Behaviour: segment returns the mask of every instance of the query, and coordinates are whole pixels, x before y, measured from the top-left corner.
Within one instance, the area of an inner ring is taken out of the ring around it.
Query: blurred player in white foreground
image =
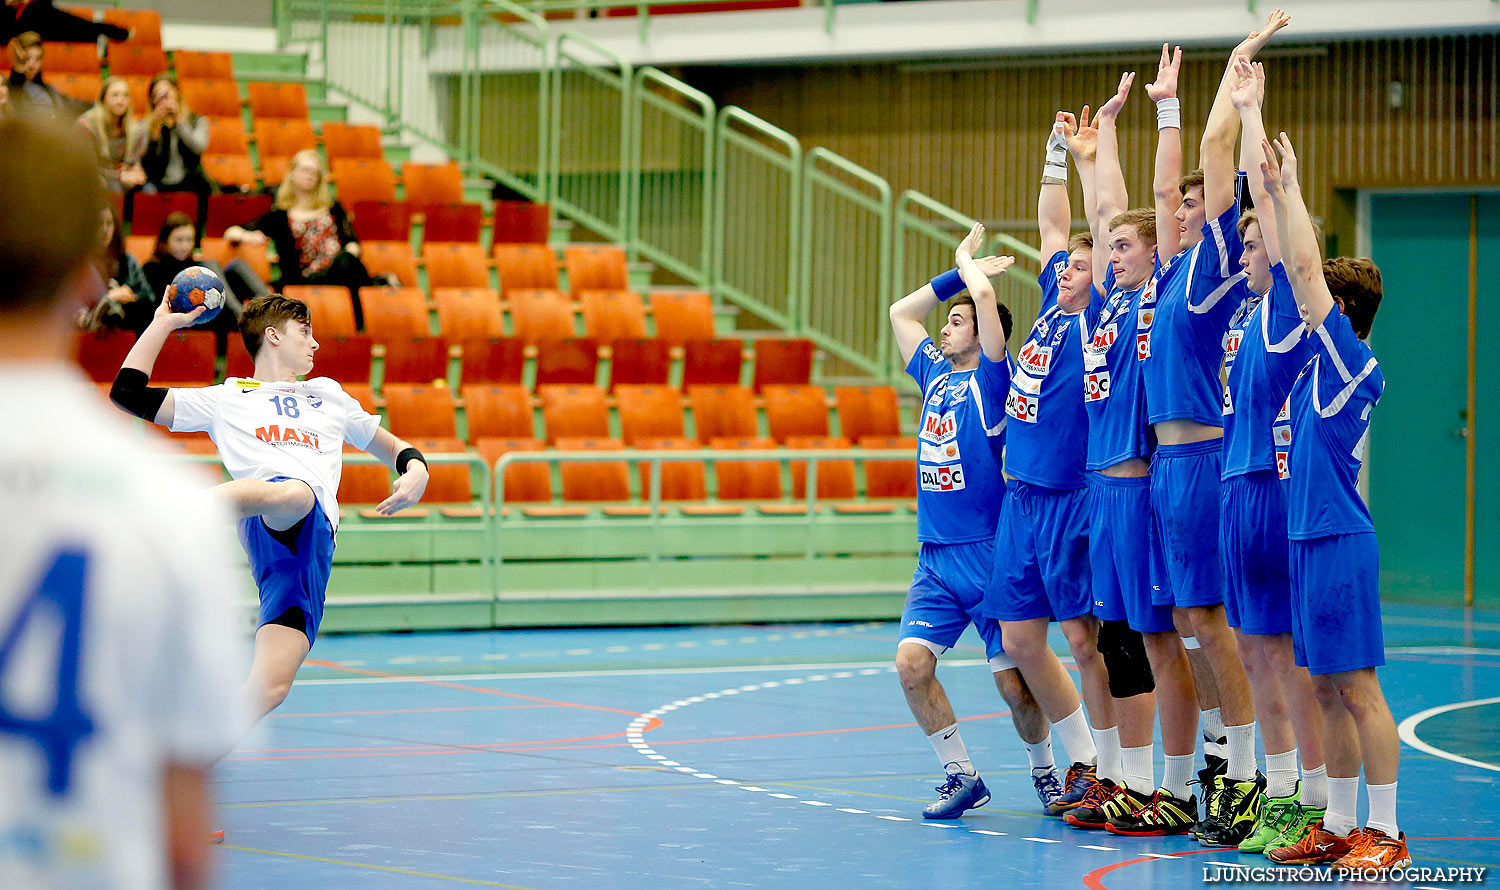
[[[425,459],[410,444],[394,436],[329,377],[298,381],[312,370],[317,347],[306,304],[273,294],[251,300],[241,318],[241,333],[254,363],[254,378],[231,378],[213,387],[161,389],[147,386],[151,368],[171,332],[192,325],[204,310],[175,314],[166,299],[125,359],[110,396],[123,409],[179,432],[208,431],[233,479],[215,489],[239,522],[239,538],[248,556],[260,595],[259,622],[247,692],[261,717],[282,703],[315,638],[321,620],[339,513],[336,500],[344,441],[368,451],[398,472],[392,495],[377,507],[389,515],[416,504],[429,481]]]
[[[37,121],[0,120],[0,378],[0,411],[19,421],[0,428],[0,720],[0,887],[33,890],[148,890],[204,887],[208,868],[208,767],[234,742],[243,722],[236,691],[243,669],[230,619],[238,573],[231,558],[228,515],[199,494],[184,470],[152,451],[68,360],[70,334],[79,306],[95,299],[102,286],[90,264],[102,203],[92,147],[71,132]]]

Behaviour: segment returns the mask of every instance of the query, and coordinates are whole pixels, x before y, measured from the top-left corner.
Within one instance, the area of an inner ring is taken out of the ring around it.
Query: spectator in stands
[[[100,243],[94,264],[107,285],[106,291],[95,306],[80,319],[80,326],[87,330],[106,328],[128,329],[138,334],[149,324],[159,299],[147,279],[139,262],[125,250],[122,230],[114,210],[108,206],[101,211]]]
[[[218,274],[226,283],[224,310],[203,327],[225,335],[238,330],[238,319],[242,315],[243,303],[271,291],[242,258],[233,259],[225,268],[213,260],[196,258],[197,231],[192,219],[178,210],[167,215],[159,231],[152,255],[144,264],[143,271],[153,294],[163,294],[177,274],[191,266],[202,266]]]
[[[89,132],[98,148],[100,172],[106,188],[113,192],[142,186],[147,180],[140,160],[145,150],[147,135],[145,126],[131,115],[131,98],[127,81],[118,77],[109,77],[102,86],[96,104],[78,118],[78,123]]]
[[[25,32],[15,37],[10,43],[12,66],[9,82],[12,94],[11,103],[14,111],[50,114],[73,119],[87,109],[87,104],[64,95],[44,81],[42,70],[44,51],[41,39],[35,32]]]
[[[107,23],[97,22],[56,9],[51,0],[6,0],[4,8],[0,10],[0,38],[8,40],[21,33],[34,32],[47,42],[94,43],[102,36],[115,41],[126,41],[131,35],[127,29]]]
[[[215,188],[201,165],[201,156],[209,141],[209,123],[207,119],[193,113],[183,105],[178,85],[171,74],[163,73],[155,76],[151,82],[149,92],[151,111],[144,124],[148,140],[142,163],[146,176],[145,190],[160,192],[194,192],[198,199],[197,218],[200,223],[206,219],[207,200]]]
[[[279,287],[298,284],[346,286],[353,294],[356,323],[362,327],[362,312],[358,297],[358,288],[374,283],[360,258],[361,248],[348,215],[342,206],[333,199],[326,169],[318,151],[306,149],[293,156],[286,178],[277,190],[272,210],[247,226],[231,226],[224,235],[231,242],[263,243],[268,239],[275,244],[280,272]],[[398,284],[388,276],[382,276],[382,283]]]

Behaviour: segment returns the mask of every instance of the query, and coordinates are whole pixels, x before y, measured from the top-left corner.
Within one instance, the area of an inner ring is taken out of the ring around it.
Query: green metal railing
[[[488,176],[609,240],[623,242],[631,259],[642,258],[777,327],[814,340],[828,356],[831,376],[902,377],[891,353],[885,307],[952,263],[951,251],[970,224],[966,215],[912,190],[895,199],[885,179],[824,147],[804,148],[795,136],[737,106],[718,107],[710,96],[652,67],[636,68],[614,51],[538,15],[537,9],[637,7],[644,20],[647,5],[603,0],[555,0],[520,4],[506,0],[275,0],[276,24],[283,39],[316,45],[329,89],[381,111],[393,129],[437,145],[477,175]],[[996,287],[1023,329],[1041,297],[1034,281],[1041,259],[1031,246],[997,233],[992,248],[1022,260]]]

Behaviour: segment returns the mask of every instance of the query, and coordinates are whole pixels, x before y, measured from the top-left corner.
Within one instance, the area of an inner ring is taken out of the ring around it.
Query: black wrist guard
[[[395,468],[399,476],[404,473],[410,461],[415,460],[422,462],[425,468],[428,464],[422,453],[414,447],[407,447],[398,454],[395,461]]]

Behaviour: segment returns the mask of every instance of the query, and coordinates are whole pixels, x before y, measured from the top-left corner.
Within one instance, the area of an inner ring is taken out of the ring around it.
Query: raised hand
[[[1056,120],[1064,125],[1063,131],[1067,149],[1075,161],[1093,161],[1096,155],[1098,136],[1097,127],[1090,125],[1090,106],[1084,105],[1077,120],[1070,112],[1058,112]]]
[[[982,243],[985,229],[982,224],[976,223],[956,249],[956,258],[961,262],[965,259],[973,259],[974,252],[978,250]]]
[[[1275,144],[1276,150],[1280,156],[1280,176],[1283,188],[1290,190],[1300,188],[1298,177],[1298,160],[1288,136],[1284,131],[1279,134]]]
[[[1113,122],[1123,108],[1133,82],[1135,72],[1124,72],[1121,78],[1115,96],[1111,97],[1097,112],[1096,124],[1107,119]]]
[[[1256,66],[1243,56],[1234,57],[1233,75],[1234,79],[1231,88],[1231,99],[1235,108],[1240,109],[1258,107],[1264,81],[1257,78]]]
[[[987,278],[996,278],[1005,272],[1016,261],[1014,256],[988,256],[974,260],[976,264]]]
[[[1180,46],[1175,48],[1175,52],[1169,53],[1169,44],[1164,43],[1156,79],[1145,87],[1147,94],[1154,103],[1166,98],[1173,98],[1177,96],[1177,85],[1182,59],[1182,50]]]
[[[425,464],[418,460],[413,460],[408,463],[406,471],[393,484],[392,495],[378,505],[375,510],[382,515],[389,516],[414,505],[420,501],[429,480],[429,474]]]
[[[1261,143],[1264,158],[1259,164],[1266,190],[1275,198],[1282,194],[1284,189],[1280,166],[1277,162],[1272,145],[1268,140],[1262,138]]]
[[[1268,15],[1266,23],[1261,29],[1252,32],[1235,48],[1234,55],[1243,55],[1251,59],[1265,46],[1276,32],[1290,24],[1291,17],[1278,7]]]
[[[164,295],[153,315],[153,324],[163,324],[170,330],[178,330],[195,324],[208,308],[205,306],[198,306],[188,313],[180,313],[172,311],[169,298]]]

